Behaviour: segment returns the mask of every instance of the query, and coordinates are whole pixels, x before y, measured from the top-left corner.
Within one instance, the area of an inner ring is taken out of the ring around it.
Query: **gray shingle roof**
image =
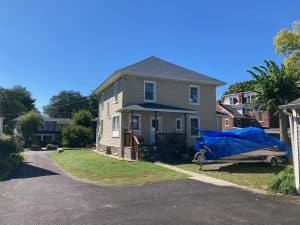
[[[300,104],[300,98],[297,99],[287,104],[290,105],[296,105]]]
[[[236,118],[246,118],[246,117],[242,115],[235,109],[230,105],[222,104],[218,104],[222,107],[232,115]]]
[[[152,56],[143,60],[125,67],[118,70],[105,80],[95,91],[101,91],[105,88],[112,83],[122,75],[131,75],[145,77],[161,78],[165,79],[180,80],[197,82],[207,84],[214,85],[218,86],[225,85],[225,82],[216,79],[208,76],[185,68],[153,56]]]
[[[174,79],[181,80],[186,80],[206,83],[218,85],[222,85],[226,83],[203,74],[193,71],[177,65],[153,56],[150,57],[145,59],[134,64],[128,66],[117,71],[119,72],[126,73],[132,73],[142,76],[142,75],[160,78]]]

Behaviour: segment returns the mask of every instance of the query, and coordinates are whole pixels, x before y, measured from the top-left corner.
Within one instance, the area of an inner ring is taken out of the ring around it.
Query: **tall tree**
[[[79,111],[79,110],[88,108],[88,101],[87,97],[81,95],[80,92],[72,91],[62,91],[57,95],[51,97],[50,102],[47,106],[44,107],[44,111],[49,117],[64,118],[71,118],[72,114],[75,112]]]
[[[40,125],[42,119],[40,114],[36,111],[33,110],[33,111],[28,112],[17,118],[21,133],[25,140],[25,146],[29,146],[30,143],[33,135],[38,129]]]
[[[279,113],[280,136],[281,140],[287,142],[289,141],[287,133],[287,117],[279,108],[280,105],[284,105],[288,103],[298,97],[300,97],[300,90],[297,86],[298,77],[294,74],[287,70],[284,65],[278,66],[272,61],[264,61],[265,65],[256,67],[252,67],[248,72],[252,75],[256,83],[256,91],[258,94],[255,101],[255,105],[259,107],[259,108],[273,110]]]
[[[34,105],[35,101],[32,97],[30,92],[24,87],[18,85],[11,88],[6,88],[0,87],[0,115],[4,116],[5,117],[4,124],[4,132],[7,133],[12,133],[14,125],[14,119],[15,119],[20,115],[24,113],[32,110],[36,108],[35,107]]]
[[[274,43],[276,55],[277,54],[285,56],[284,62],[285,68],[292,71],[290,72],[296,73],[299,77],[300,75],[300,21],[295,21],[293,24],[293,28],[290,30],[284,29],[280,30],[278,34],[275,37],[273,41]]]

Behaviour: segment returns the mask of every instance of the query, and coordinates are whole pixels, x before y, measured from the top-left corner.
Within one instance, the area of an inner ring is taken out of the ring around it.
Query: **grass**
[[[267,190],[268,184],[273,181],[277,177],[278,173],[285,169],[285,167],[276,167],[274,168],[269,165],[265,164],[216,164],[206,165],[202,166],[202,171],[199,170],[199,165],[194,164],[190,163],[176,165],[180,168],[199,173],[220,179],[222,179],[236,184],[258,189],[263,190]]]
[[[159,166],[149,162],[138,161],[136,162],[129,162],[127,161],[114,159],[106,156],[100,155],[89,150],[67,150],[62,153],[52,152],[51,156],[61,167],[74,176],[83,179],[107,185],[133,185],[157,182],[169,180],[173,180],[185,178],[186,176],[182,174]]]

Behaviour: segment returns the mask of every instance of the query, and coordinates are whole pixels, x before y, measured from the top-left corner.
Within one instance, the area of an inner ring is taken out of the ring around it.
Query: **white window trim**
[[[108,100],[106,103],[106,114],[107,118],[111,118],[110,111],[110,103]]]
[[[189,119],[189,133],[190,137],[195,138],[195,137],[199,137],[199,133],[198,131],[198,135],[192,135],[191,132],[191,119],[198,119],[198,128],[200,128],[200,116],[190,116]]]
[[[100,120],[99,125],[99,136],[102,137],[103,135],[103,134],[104,120]]]
[[[120,134],[120,126],[121,122],[120,121],[120,115],[113,115],[111,120],[112,124],[112,137],[115,138],[119,138]],[[118,120],[119,124],[119,125],[118,129],[114,130],[114,126],[113,122],[114,124],[114,118],[117,117],[119,118]]]
[[[133,114],[133,116],[138,116],[139,120],[138,118],[139,128],[140,129],[132,129],[135,131],[141,131],[142,127],[141,129],[142,126],[141,121],[141,116],[142,118],[141,114]],[[131,126],[130,118],[132,114],[129,114],[128,119],[128,130],[131,130],[130,126]]]
[[[258,111],[258,121],[260,122],[264,122],[264,111]],[[259,113],[262,113],[262,120],[259,119]]]
[[[177,131],[182,131],[183,129],[183,119],[181,118],[176,118],[175,123],[176,132]],[[181,127],[179,130],[177,127],[177,121],[180,121],[181,125]]]
[[[152,81],[144,80],[144,102],[156,102],[156,81]],[[145,96],[146,98],[145,91],[146,91],[145,87],[146,83],[152,83],[153,85],[153,100],[146,99]]]
[[[189,92],[188,96],[189,98],[188,100],[189,104],[194,105],[200,105],[200,86],[194,85],[189,85]],[[191,88],[197,88],[197,103],[192,103],[191,100]]]
[[[116,81],[114,84],[114,103],[118,103],[118,99],[119,87],[119,81]]]

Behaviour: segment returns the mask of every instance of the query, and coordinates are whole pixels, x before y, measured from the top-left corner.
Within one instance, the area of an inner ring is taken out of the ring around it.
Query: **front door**
[[[161,117],[157,117],[156,121],[154,115],[152,118],[151,116],[150,123],[150,144],[155,144],[155,125],[156,127],[156,132],[158,133],[162,132],[162,119]]]

